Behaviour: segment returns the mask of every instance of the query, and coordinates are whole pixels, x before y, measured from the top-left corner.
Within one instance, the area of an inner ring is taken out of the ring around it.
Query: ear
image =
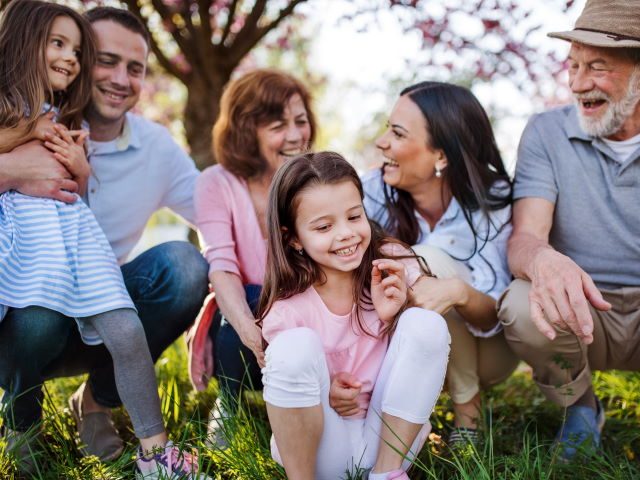
[[[297,239],[292,239],[289,244],[294,250],[298,251],[303,249],[302,245],[301,244]]]
[[[436,153],[437,153],[438,157],[435,163],[435,167],[439,170],[445,170],[448,165],[448,161],[446,155],[445,155],[443,150],[437,150]]]

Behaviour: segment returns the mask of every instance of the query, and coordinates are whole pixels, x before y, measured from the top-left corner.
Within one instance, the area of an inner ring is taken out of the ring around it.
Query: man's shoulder
[[[153,145],[158,142],[169,141],[167,142],[175,143],[168,129],[159,123],[148,119],[136,113],[128,112],[127,114],[127,120],[133,132],[144,142],[153,142],[149,145]]]
[[[553,108],[540,113],[534,114],[529,121],[530,125],[534,125],[538,128],[545,130],[553,130],[557,132],[558,128],[562,128],[567,120],[575,116],[575,105],[564,105]]]

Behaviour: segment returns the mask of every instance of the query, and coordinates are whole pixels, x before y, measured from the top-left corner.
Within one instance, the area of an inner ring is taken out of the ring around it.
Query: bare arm
[[[30,196],[51,198],[70,203],[75,202],[76,196],[71,192],[76,192],[78,188],[77,183],[71,179],[71,175],[54,157],[52,152],[44,147],[40,141],[34,140],[16,148],[9,153],[0,154],[0,193],[13,189]]]
[[[262,335],[260,330],[246,300],[246,294],[240,278],[236,274],[222,271],[216,271],[210,274],[210,281],[216,295],[216,299],[221,312],[229,322],[238,334],[243,343],[254,352],[260,366],[264,366],[264,353],[262,347]]]
[[[481,330],[488,330],[494,327],[497,322],[496,302],[492,297],[477,290],[463,280],[455,278],[438,279],[424,276],[420,278],[412,287],[409,295],[412,304],[445,315],[452,307],[470,324]]]
[[[593,323],[588,304],[600,310],[608,310],[611,306],[604,299],[588,274],[571,259],[553,249],[549,244],[549,235],[553,222],[554,204],[542,198],[525,198],[515,201],[513,212],[513,232],[509,241],[508,254],[510,268],[516,277],[530,280],[532,284],[529,299],[532,320],[543,334],[551,339],[555,338],[555,327],[569,329],[588,345],[593,341]]]

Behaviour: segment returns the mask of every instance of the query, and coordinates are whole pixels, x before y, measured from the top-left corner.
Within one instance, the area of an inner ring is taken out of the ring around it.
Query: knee
[[[421,351],[428,352],[444,351],[449,352],[450,336],[446,321],[442,316],[435,312],[416,307],[411,307],[403,312],[400,317],[396,329],[396,335],[401,335],[409,342],[416,343]]]
[[[40,352],[49,352],[52,347],[59,348],[67,343],[71,329],[76,327],[74,320],[55,311],[41,307],[29,307],[21,309],[11,309],[1,324],[0,334],[6,342],[10,342],[12,346],[11,351],[21,358],[33,358]]]
[[[510,285],[498,301],[498,317],[504,328],[505,333],[505,337],[510,346],[515,349],[519,349],[523,347],[535,349],[545,349],[550,345],[551,341],[546,337],[540,333],[535,325],[531,320],[529,298],[529,293],[531,286],[530,282],[519,279],[515,279]]]
[[[107,339],[103,338],[105,345],[114,357],[125,358],[136,358],[143,347],[148,349],[148,345],[144,329],[140,320],[135,314],[121,318],[119,322],[116,337]]]
[[[206,261],[194,245],[184,241],[173,241],[160,245],[162,252],[161,260],[171,271],[171,276],[172,282],[177,294],[187,296],[202,293],[203,298],[206,293],[208,281],[208,265]]]
[[[268,347],[265,353],[265,358],[267,365],[267,370],[277,370],[280,374],[290,378],[294,378],[315,370],[318,364],[318,359],[324,357],[324,350],[320,339],[316,332],[309,328],[303,327],[285,330],[278,335]]]

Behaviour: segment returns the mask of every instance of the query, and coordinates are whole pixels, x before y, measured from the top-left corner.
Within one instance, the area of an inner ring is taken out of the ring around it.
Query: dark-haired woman
[[[221,101],[221,112],[213,130],[214,151],[218,164],[203,171],[197,182],[195,196],[196,221],[204,249],[203,254],[210,264],[209,277],[222,318],[221,323],[213,322],[209,340],[213,346],[213,357],[208,348],[191,348],[191,374],[196,386],[203,389],[206,384],[193,365],[211,365],[220,385],[220,397],[210,421],[210,432],[218,446],[227,442],[219,426],[221,417],[234,413],[228,409],[237,402],[243,387],[262,388],[260,368],[264,363],[261,332],[256,323],[254,312],[260,292],[266,265],[266,208],[268,191],[276,170],[286,161],[306,151],[314,140],[315,122],[310,103],[310,94],[301,82],[286,73],[275,70],[259,69],[232,81],[227,87]]]
[[[423,82],[403,90],[389,118],[387,131],[375,142],[385,157],[382,169],[365,178],[366,208],[369,215],[383,225],[392,235],[409,244],[416,245],[415,251],[424,258],[437,278],[425,277],[413,287],[412,304],[443,314],[446,318],[452,339],[447,378],[448,389],[454,405],[455,422],[449,443],[476,441],[481,389],[504,380],[517,367],[517,360],[505,341],[496,313],[496,301],[511,280],[506,257],[506,248],[510,230],[510,210],[512,187],[497,148],[489,120],[482,106],[469,90],[449,83]]]

